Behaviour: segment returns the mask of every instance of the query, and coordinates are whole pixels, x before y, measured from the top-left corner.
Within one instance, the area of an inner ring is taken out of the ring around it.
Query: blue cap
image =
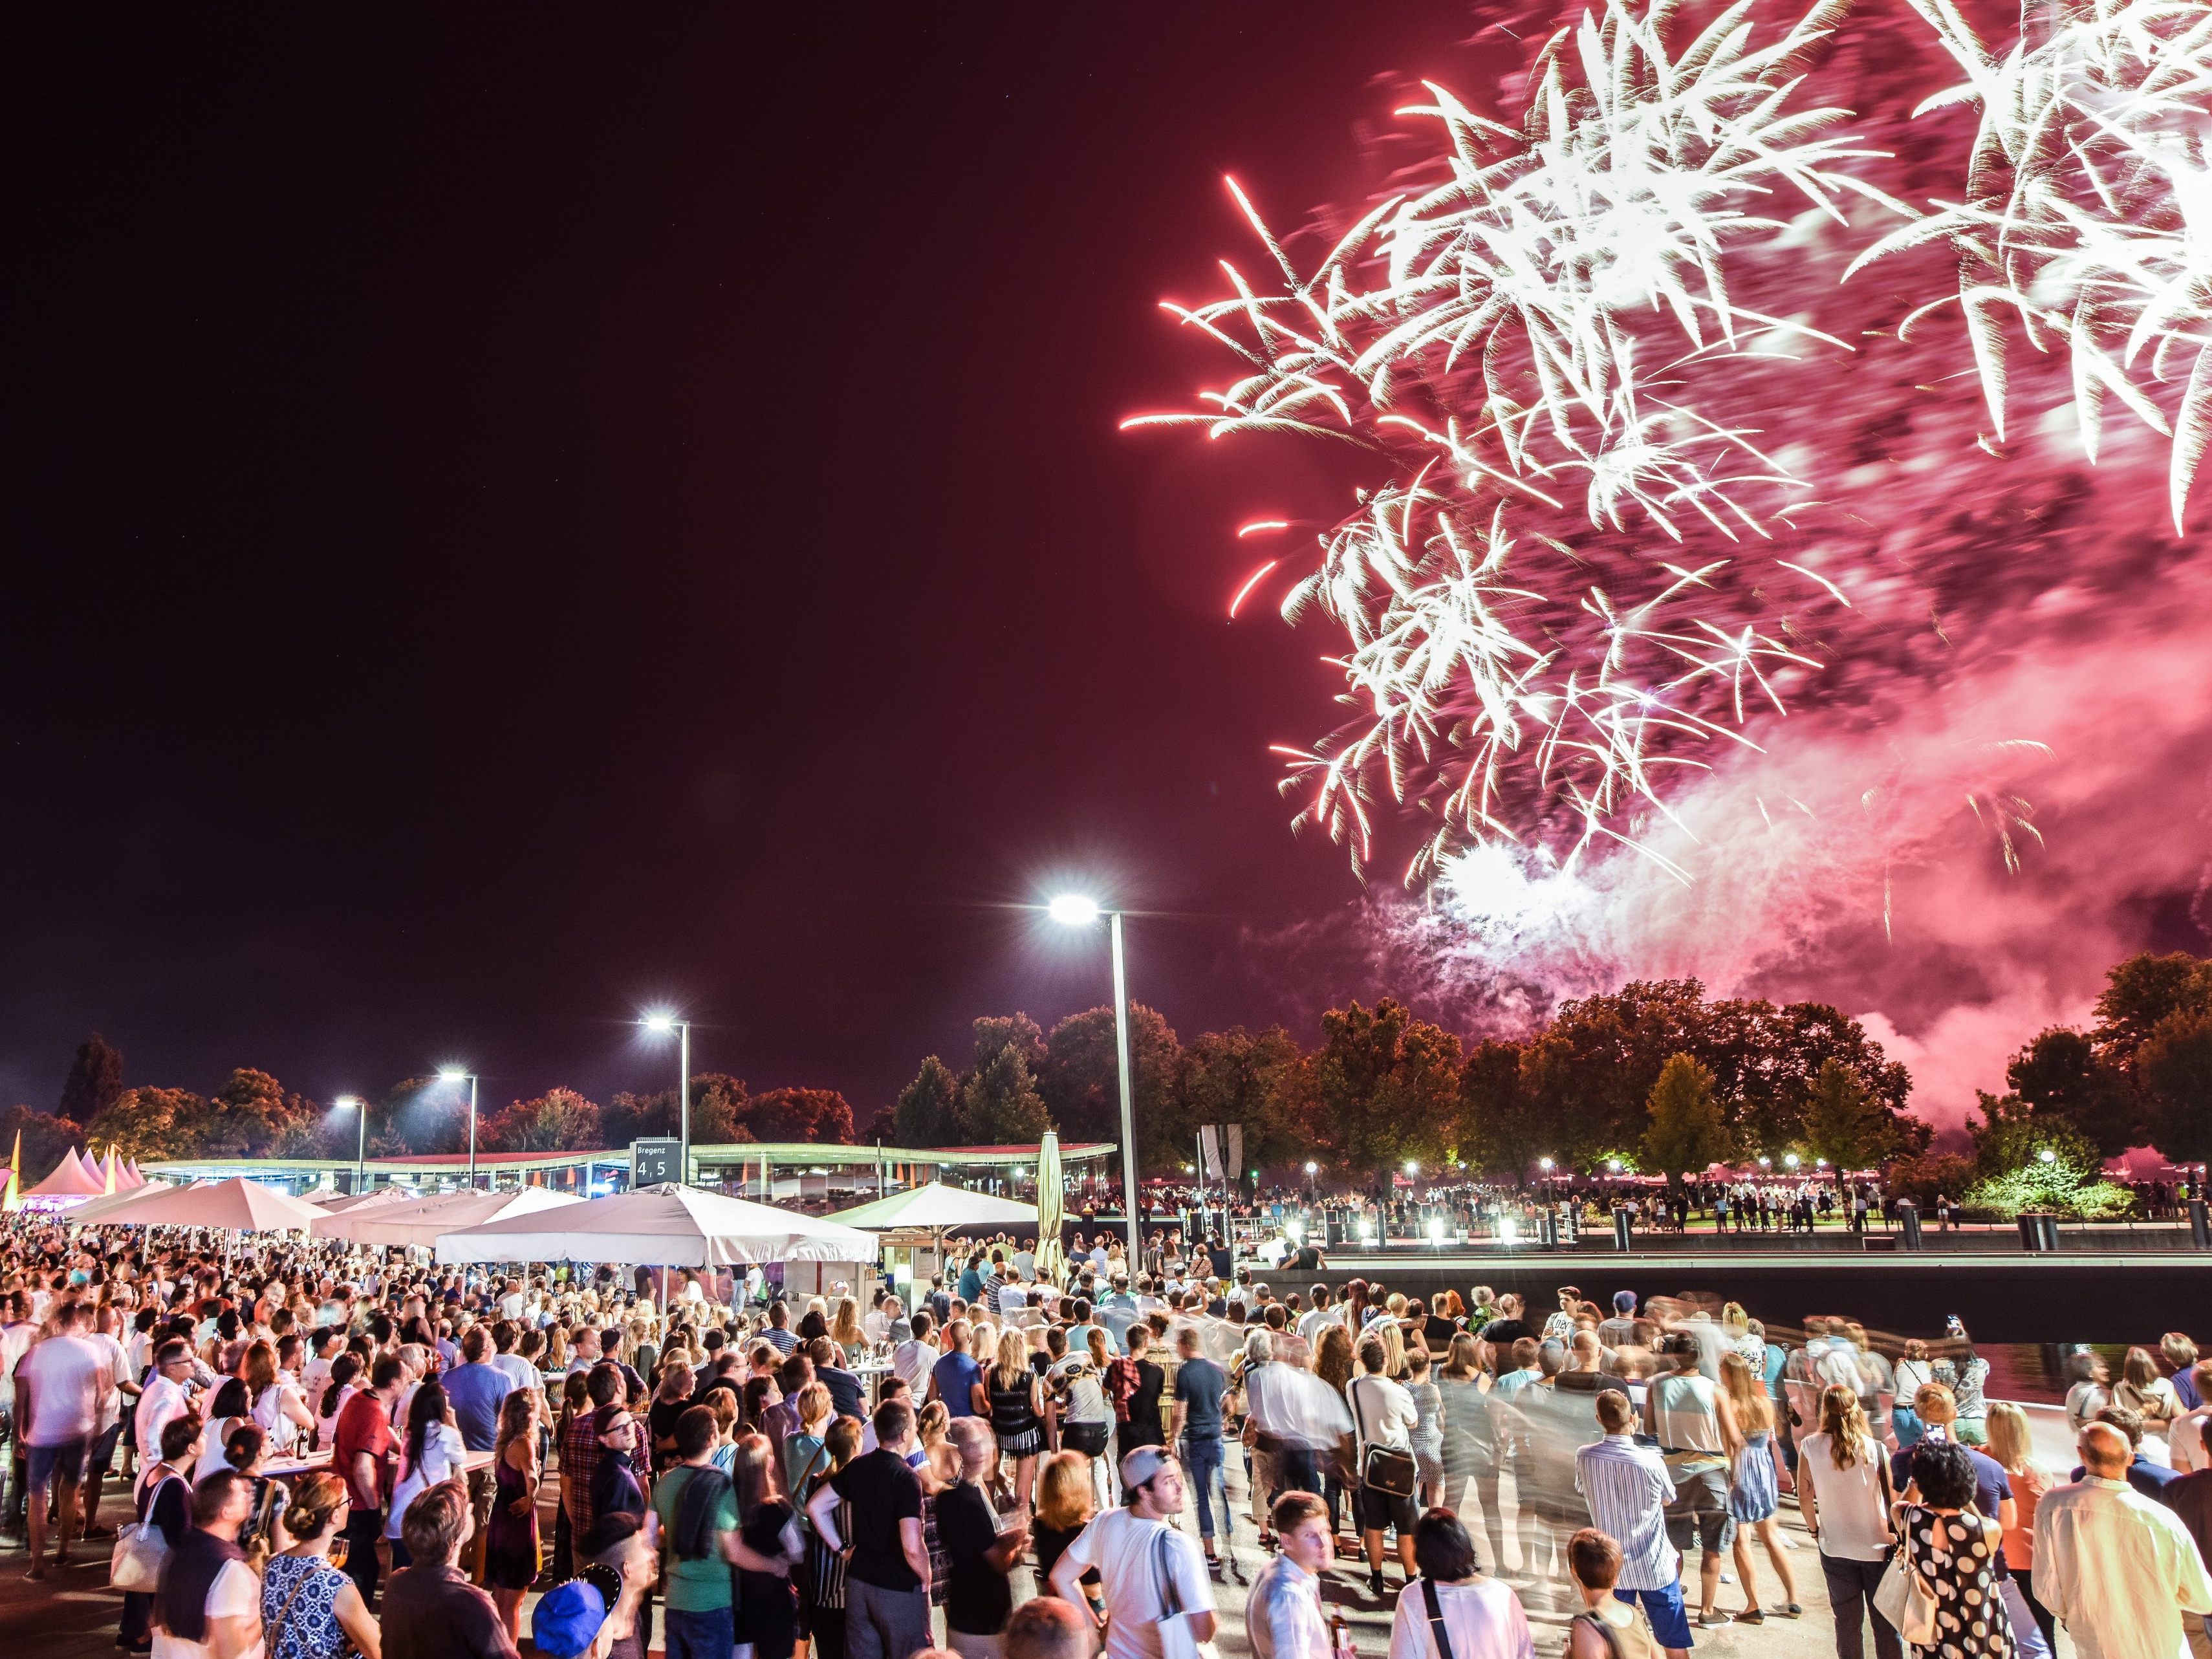
[[[574,1659],[589,1650],[605,1620],[607,1610],[600,1590],[578,1578],[563,1583],[543,1596],[534,1611],[531,1634],[538,1650],[556,1659]]]

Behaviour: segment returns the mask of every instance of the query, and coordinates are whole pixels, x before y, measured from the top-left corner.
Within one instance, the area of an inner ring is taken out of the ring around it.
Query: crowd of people
[[[1261,1659],[1346,1659],[1343,1606],[1393,1613],[1391,1659],[1531,1659],[1530,1609],[1567,1622],[1570,1659],[1680,1659],[1705,1630],[1804,1614],[1784,1510],[1794,1504],[1813,1539],[1841,1659],[1881,1659],[2048,1658],[2059,1625],[2086,1656],[2210,1654],[2212,1475],[2203,1440],[2212,1368],[2180,1334],[2128,1354],[2119,1378],[2087,1362],[2065,1407],[2079,1465],[2044,1468],[2020,1407],[1987,1397],[1988,1367],[1960,1330],[1887,1352],[1856,1322],[1823,1316],[1771,1334],[1741,1308],[1561,1291],[1546,1310],[1480,1285],[1421,1298],[1364,1281],[1267,1283],[1273,1270],[1162,1239],[1134,1265],[1103,1234],[1048,1277],[1019,1240],[975,1248],[926,1281],[757,1302],[689,1279],[661,1303],[617,1268],[511,1277],[325,1243],[268,1246],[240,1261],[215,1241],[136,1237],[15,1217],[0,1235],[0,1359],[11,1443],[2,1522],[23,1532],[32,1579],[70,1574],[127,1514],[106,1565],[122,1597],[116,1644],[165,1659],[386,1659],[539,1653],[687,1659],[899,1659],[945,1651],[981,1659],[1192,1659],[1214,1636],[1220,1597],[1243,1595],[1248,1642]]]

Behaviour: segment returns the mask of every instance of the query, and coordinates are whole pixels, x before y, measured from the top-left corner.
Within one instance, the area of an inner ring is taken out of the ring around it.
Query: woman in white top
[[[1796,1476],[1802,1519],[1817,1542],[1834,1620],[1838,1659],[1863,1659],[1863,1618],[1872,1620],[1877,1659],[1901,1659],[1898,1634],[1873,1605],[1892,1544],[1888,1464],[1883,1446],[1875,1440],[1856,1391],[1832,1384],[1820,1396],[1820,1431],[1799,1442]]]
[[[2156,1360],[2148,1348],[2130,1346],[2124,1359],[2122,1380],[2112,1391],[2113,1403],[2136,1412],[2143,1419],[2143,1454],[2154,1461],[2170,1464],[2169,1431],[2172,1422],[2185,1410],[2172,1383],[2161,1374]]]
[[[400,1474],[393,1492],[385,1533],[387,1539],[399,1540],[404,1511],[416,1497],[428,1487],[463,1476],[466,1449],[452,1417],[443,1387],[434,1378],[424,1381],[416,1390],[408,1409],[408,1423]],[[395,1553],[404,1553],[404,1545],[395,1543]]]
[[[1448,1510],[1432,1510],[1422,1516],[1414,1531],[1413,1553],[1419,1577],[1410,1579],[1399,1595],[1392,1626],[1389,1659],[1441,1659],[1427,1602],[1433,1590],[1453,1659],[1534,1659],[1533,1638],[1523,1607],[1510,1586],[1479,1573],[1474,1543],[1459,1520]]]
[[[217,1470],[230,1468],[225,1458],[225,1446],[232,1428],[250,1420],[251,1398],[246,1383],[235,1376],[225,1379],[216,1389],[206,1424],[205,1449],[191,1477],[195,1486]]]
[[[313,1402],[316,1416],[316,1445],[327,1451],[334,1446],[336,1422],[345,1404],[358,1389],[356,1384],[362,1366],[359,1356],[343,1352],[331,1364],[328,1379],[319,1399]]]
[[[267,1340],[257,1340],[249,1346],[241,1362],[241,1375],[252,1400],[249,1414],[265,1436],[271,1455],[289,1455],[316,1427],[314,1415],[308,1408],[298,1389],[281,1375],[274,1346]]]

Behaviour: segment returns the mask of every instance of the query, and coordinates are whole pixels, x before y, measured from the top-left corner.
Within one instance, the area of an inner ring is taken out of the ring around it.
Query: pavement
[[[121,1597],[106,1589],[107,1543],[38,1584],[24,1577],[27,1558],[19,1539],[0,1539],[0,1638],[33,1637],[38,1659],[113,1659]],[[1771,1615],[1759,1626],[1735,1625],[1697,1632],[1697,1650],[1715,1659],[1828,1659],[1834,1652],[1832,1624],[1818,1558],[1791,1500],[1784,1498],[1781,1518],[1804,1616],[1792,1621]],[[1347,1618],[1358,1652],[1373,1659],[1387,1655],[1400,1579],[1394,1560],[1386,1565],[1390,1588],[1380,1601],[1368,1594],[1364,1563],[1352,1562],[1346,1554],[1324,1579],[1324,1598]],[[1567,1621],[1576,1608],[1563,1582],[1532,1582],[1521,1575],[1517,1542],[1509,1524],[1504,1576],[1522,1598],[1540,1656],[1563,1653]],[[1243,1620],[1246,1590],[1225,1575],[1216,1596],[1224,1659],[1250,1654]],[[1249,1506],[1240,1473],[1231,1475],[1230,1496],[1238,1517],[1232,1553],[1249,1578],[1265,1560],[1245,1515]],[[1762,1605],[1771,1610],[1784,1600],[1763,1551],[1753,1557]],[[112,1480],[99,1520],[109,1528],[130,1518],[127,1498]],[[1724,1581],[1717,1602],[1723,1611],[1742,1607],[1741,1587]],[[1035,1592],[1030,1570],[1017,1568],[1014,1591],[1018,1601]],[[1697,1561],[1692,1554],[1684,1563],[1694,1603]],[[2062,1632],[2057,1659],[2072,1659],[2072,1648]],[[1195,1534],[1195,1522],[1187,1514],[1184,1528]],[[1509,1515],[1513,1484],[1504,1480]],[[544,1534],[552,1534],[549,1504]],[[1723,1569],[1733,1577],[1732,1559]]]

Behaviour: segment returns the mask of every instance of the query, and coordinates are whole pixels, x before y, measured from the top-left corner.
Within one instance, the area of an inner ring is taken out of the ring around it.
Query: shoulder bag
[[[180,1477],[172,1473],[148,1493],[144,1513],[137,1521],[119,1527],[111,1560],[111,1589],[123,1592],[151,1595],[158,1589],[161,1575],[171,1551],[167,1538],[150,1516],[163,1486]]]
[[[1437,1659],[1454,1659],[1436,1583],[1424,1575],[1421,1583],[1425,1612],[1431,1633]]]
[[[305,1585],[315,1576],[315,1568],[311,1568],[301,1575],[266,1630],[263,1648],[268,1659],[278,1659],[282,1634],[288,1617]]]
[[[1935,1597],[1923,1577],[1910,1565],[1910,1525],[1906,1525],[1906,1536],[1893,1553],[1878,1586],[1875,1598],[1875,1610],[1893,1626],[1901,1640],[1917,1647],[1932,1646],[1936,1640],[1936,1611]]]
[[[1349,1384],[1362,1446],[1358,1478],[1360,1486],[1393,1498],[1411,1498],[1418,1489],[1418,1468],[1409,1449],[1375,1443],[1365,1431],[1360,1383],[1374,1379],[1362,1376]]]
[[[1191,1633],[1188,1615],[1195,1613],[1210,1613],[1212,1607],[1186,1608],[1174,1572],[1173,1550],[1177,1535],[1163,1524],[1154,1541],[1152,1563],[1160,1580],[1163,1607],[1157,1629],[1164,1659],[1222,1659],[1215,1642],[1199,1642]]]

